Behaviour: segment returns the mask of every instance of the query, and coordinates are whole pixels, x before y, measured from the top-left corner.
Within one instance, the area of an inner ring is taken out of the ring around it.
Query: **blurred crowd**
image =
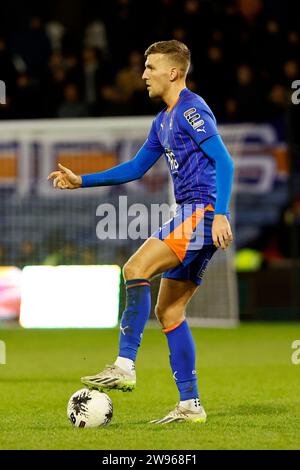
[[[287,0],[153,0],[149,3],[138,0],[116,0],[93,2],[89,0],[54,0],[45,4],[35,1],[21,3],[11,0],[2,10],[0,20],[0,79],[5,81],[7,92],[6,105],[0,105],[0,119],[66,118],[75,117],[155,114],[161,107],[161,103],[150,101],[141,78],[144,66],[144,51],[152,42],[174,38],[183,41],[191,48],[192,62],[188,79],[188,87],[203,96],[212,108],[220,122],[267,121],[276,123],[281,120],[290,101],[291,83],[299,77],[300,37],[298,25],[299,17],[299,3]]]

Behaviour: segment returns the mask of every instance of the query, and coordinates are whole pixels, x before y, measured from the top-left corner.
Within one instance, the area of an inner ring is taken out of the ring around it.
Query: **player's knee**
[[[161,324],[163,328],[169,328],[176,324],[177,323],[183,320],[185,316],[184,317],[185,310],[184,312],[184,307],[170,308],[162,308],[157,304],[155,307],[155,314],[158,320]]]
[[[128,260],[123,267],[123,277],[125,281],[136,279],[144,279],[144,273],[141,267],[138,263],[134,261]]]

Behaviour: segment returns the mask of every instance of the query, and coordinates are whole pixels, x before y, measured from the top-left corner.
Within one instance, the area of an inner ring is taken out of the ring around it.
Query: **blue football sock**
[[[150,314],[151,304],[151,300],[150,281],[143,279],[136,279],[125,282],[126,288],[126,307],[122,316],[120,328],[121,332],[120,333],[119,356],[127,358],[135,361],[136,359],[138,349],[140,345],[142,336],[145,326]]]
[[[174,377],[180,396],[181,401],[187,400],[195,398],[199,398],[195,362],[195,344],[190,330],[186,320],[170,328],[163,330],[166,334],[170,353],[170,362]]]

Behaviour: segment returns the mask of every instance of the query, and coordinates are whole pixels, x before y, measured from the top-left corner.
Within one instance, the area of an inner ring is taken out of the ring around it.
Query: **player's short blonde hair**
[[[172,62],[174,62],[179,68],[184,76],[186,76],[188,72],[190,65],[191,55],[190,51],[187,46],[183,43],[177,40],[170,40],[168,41],[162,41],[156,42],[149,46],[144,55],[146,59],[150,54],[164,54],[168,56]]]

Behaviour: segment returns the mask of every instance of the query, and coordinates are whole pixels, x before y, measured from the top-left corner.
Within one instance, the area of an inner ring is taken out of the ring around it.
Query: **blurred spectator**
[[[53,73],[57,70],[64,67],[64,58],[62,54],[59,50],[55,50],[51,55],[49,58],[48,67],[48,72]]]
[[[237,67],[236,74],[236,88],[234,92],[235,97],[237,105],[237,114],[238,120],[243,121],[254,121],[256,122],[260,120],[263,113],[263,107],[264,103],[262,103],[259,94],[259,87],[257,83],[255,83],[254,78],[253,69],[245,63]]]
[[[63,66],[55,66],[50,72],[46,78],[45,83],[43,89],[44,107],[45,117],[57,117],[58,108],[62,102],[64,94],[64,88],[66,84],[66,73]],[[60,59],[56,57],[55,61]]]
[[[16,91],[13,97],[12,106],[14,117],[18,119],[39,118],[42,112],[40,100],[40,91],[38,82],[34,78],[30,77],[27,73],[23,73],[18,75],[16,82]]]
[[[68,82],[79,83],[80,83],[80,62],[78,57],[74,54],[69,54],[65,56],[64,61],[64,69],[66,73],[66,78]]]
[[[116,85],[120,93],[123,102],[128,102],[132,99],[134,94],[145,93],[145,84],[143,79],[142,81],[142,76],[144,68],[144,57],[140,52],[136,51],[132,51],[129,55],[128,60],[128,65],[124,68],[119,71],[116,77]]]
[[[70,83],[65,85],[64,92],[64,101],[60,106],[58,110],[58,117],[63,118],[87,117],[89,115],[88,111],[88,107],[85,102],[80,100],[78,87],[74,84]]]
[[[50,41],[52,51],[61,51],[62,47],[62,41],[65,30],[64,26],[59,22],[57,21],[50,21],[45,25],[45,30],[47,34]]]
[[[130,108],[125,105],[120,93],[114,85],[104,85],[100,87],[100,95],[99,99],[95,113],[96,116],[120,116],[130,114]]]
[[[104,56],[108,54],[108,44],[107,39],[106,28],[104,22],[98,19],[87,25],[85,32],[84,43],[85,47],[98,49],[102,54]]]
[[[10,46],[12,51],[23,59],[26,65],[26,68],[29,74],[38,78],[45,68],[51,52],[51,45],[48,37],[45,31],[41,18],[33,15],[29,22],[29,27],[25,30],[12,33],[10,39]]]
[[[81,87],[83,93],[83,97],[86,104],[90,107],[91,113],[95,106],[97,102],[98,94],[98,87],[100,83],[102,83],[102,72],[95,48],[88,47],[83,50],[82,59],[82,68],[80,73]]]

